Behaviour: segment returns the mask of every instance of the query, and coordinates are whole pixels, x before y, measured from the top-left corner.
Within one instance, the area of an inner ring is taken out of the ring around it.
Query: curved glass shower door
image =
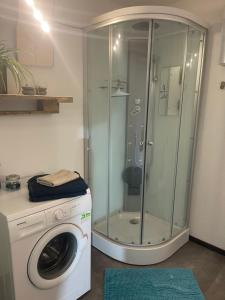
[[[94,223],[94,228],[100,233],[106,236],[108,235],[108,176],[109,146],[109,65],[109,27],[104,27],[91,32],[88,36],[87,43],[87,88],[88,110],[88,117],[89,137],[87,147],[86,163],[88,160],[88,181],[91,188],[93,203],[93,210],[92,219]]]
[[[89,184],[91,188],[93,200],[93,229],[111,240],[130,245],[157,245],[169,240],[185,229],[188,223],[188,209],[191,174],[192,158],[199,93],[204,39],[204,32],[180,22],[164,20],[136,20],[121,22],[93,30],[88,34],[87,45],[87,85],[89,136],[88,152],[89,156]]]
[[[148,75],[148,55],[149,21],[133,21],[117,24],[111,26],[111,86],[110,109],[110,121],[109,166],[109,205],[108,236],[112,239],[129,244],[141,244],[142,212],[143,195],[142,197],[144,172],[145,132],[147,100]]]
[[[174,192],[176,180],[176,170],[182,103],[182,97],[184,73],[186,58],[186,53],[188,26],[182,23],[159,20],[155,20],[153,24],[151,66],[149,104],[147,127],[146,158],[145,177],[145,196],[143,218],[143,233],[142,240],[143,244],[151,244],[155,245],[168,240],[171,236],[172,221],[174,197]]]
[[[161,20],[155,20],[153,23],[151,64],[150,87],[146,142],[146,158],[144,196],[142,244],[158,244],[165,241],[178,234],[187,227],[188,207],[188,192],[190,188],[193,145],[195,131],[197,102],[199,93],[199,83],[201,64],[203,36],[201,32],[181,23]]]

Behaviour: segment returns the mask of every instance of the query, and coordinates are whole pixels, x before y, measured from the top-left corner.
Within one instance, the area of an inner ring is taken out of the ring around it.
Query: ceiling
[[[184,9],[190,12],[206,21],[210,24],[214,24],[220,22],[222,18],[225,13],[225,0],[111,0],[111,1],[119,6],[124,7],[128,6],[149,5],[160,5],[173,6],[175,7]]]

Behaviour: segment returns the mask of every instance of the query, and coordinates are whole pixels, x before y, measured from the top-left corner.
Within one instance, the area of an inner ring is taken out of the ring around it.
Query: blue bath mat
[[[164,269],[144,268],[142,269],[139,268],[135,269],[106,269],[104,281],[104,300],[203,300],[204,297],[195,279],[191,270],[185,269]]]

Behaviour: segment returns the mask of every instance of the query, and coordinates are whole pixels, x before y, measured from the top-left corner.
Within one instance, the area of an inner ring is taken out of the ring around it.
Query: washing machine
[[[86,195],[79,197],[36,203],[29,202],[27,188],[23,187],[20,191],[12,192],[0,191],[0,299],[3,300],[75,300],[90,290],[90,270],[91,266],[90,262],[91,238],[91,197],[89,189]]]

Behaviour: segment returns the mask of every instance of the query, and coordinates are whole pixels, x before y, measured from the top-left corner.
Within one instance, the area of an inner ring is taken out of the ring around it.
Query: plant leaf
[[[4,41],[0,41],[0,69],[8,69],[12,75],[16,84],[17,90],[20,91],[23,83],[23,81],[25,81],[29,78],[32,82],[34,86],[34,80],[33,76],[31,72],[28,68],[21,64],[16,60],[14,56],[18,51],[18,49],[9,48],[5,45]],[[3,84],[3,76],[2,72],[0,76],[1,77],[0,79]],[[6,87],[6,83],[4,81],[4,88]]]

